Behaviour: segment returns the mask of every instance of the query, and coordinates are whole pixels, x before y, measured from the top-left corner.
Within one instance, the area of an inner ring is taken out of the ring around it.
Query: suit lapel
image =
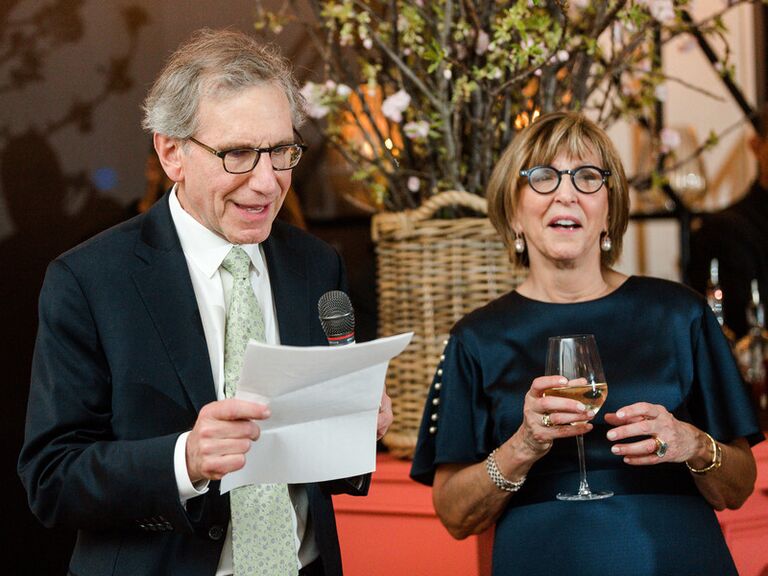
[[[285,345],[304,346],[311,344],[311,334],[309,322],[313,313],[309,299],[309,288],[304,271],[307,268],[303,265],[306,255],[290,244],[280,230],[278,222],[274,222],[272,233],[263,245],[273,298],[275,303],[277,319],[280,335],[280,342]]]
[[[166,349],[192,405],[198,411],[206,404],[217,399],[204,331],[186,261],[171,217],[167,195],[147,213],[142,226],[141,236],[136,247],[136,255],[147,263],[147,267],[133,274],[134,282],[165,345]]]

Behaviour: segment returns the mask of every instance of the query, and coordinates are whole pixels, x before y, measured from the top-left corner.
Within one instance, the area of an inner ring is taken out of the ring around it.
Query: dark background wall
[[[37,296],[47,263],[55,256],[93,234],[128,217],[127,206],[144,194],[144,169],[151,138],[141,130],[141,101],[168,54],[195,29],[205,26],[253,31],[254,2],[247,0],[0,0],[0,327],[0,361],[4,398],[0,479],[3,492],[1,516],[7,529],[2,573],[21,575],[65,574],[74,534],[65,529],[44,530],[28,511],[26,497],[14,470],[22,438],[31,358],[37,319]],[[339,247],[349,264],[353,297],[361,323],[361,340],[375,335],[372,248],[368,239],[368,220],[345,207],[328,182],[339,183],[333,168],[328,169],[318,130],[308,125],[303,132],[312,149],[295,174],[294,183],[310,229]],[[297,28],[280,38],[284,52],[294,60],[299,78],[310,78],[315,68],[315,53],[305,45]]]

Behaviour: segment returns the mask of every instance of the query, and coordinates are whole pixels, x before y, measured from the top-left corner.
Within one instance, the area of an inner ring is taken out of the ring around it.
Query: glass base
[[[594,492],[588,491],[583,493],[559,493],[555,496],[558,500],[569,501],[587,501],[604,499],[615,495],[610,491],[600,491]]]

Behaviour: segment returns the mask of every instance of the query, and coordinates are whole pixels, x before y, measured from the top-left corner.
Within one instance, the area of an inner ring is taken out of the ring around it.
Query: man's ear
[[[155,150],[165,173],[172,181],[177,182],[183,181],[184,177],[184,169],[182,143],[179,139],[170,137],[156,132],[153,137],[153,142]]]

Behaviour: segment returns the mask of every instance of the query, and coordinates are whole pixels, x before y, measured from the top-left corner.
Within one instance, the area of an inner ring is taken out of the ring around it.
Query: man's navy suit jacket
[[[76,528],[78,535],[70,566],[73,575],[155,575],[214,576],[229,519],[229,500],[213,482],[207,494],[180,504],[173,468],[173,449],[180,433],[191,429],[202,406],[216,399],[207,346],[189,271],[171,218],[167,195],[147,213],[108,230],[56,259],[49,267],[40,297],[40,321],[33,363],[25,442],[18,467],[34,514],[47,526],[61,525]],[[302,231],[277,221],[263,246],[283,345],[321,345],[327,343],[317,316],[317,301],[324,291],[347,288],[344,268],[337,251]],[[359,494],[366,493],[370,476],[358,491],[343,481],[307,485],[311,520],[327,576],[341,575],[341,564],[331,494],[342,491]]]

